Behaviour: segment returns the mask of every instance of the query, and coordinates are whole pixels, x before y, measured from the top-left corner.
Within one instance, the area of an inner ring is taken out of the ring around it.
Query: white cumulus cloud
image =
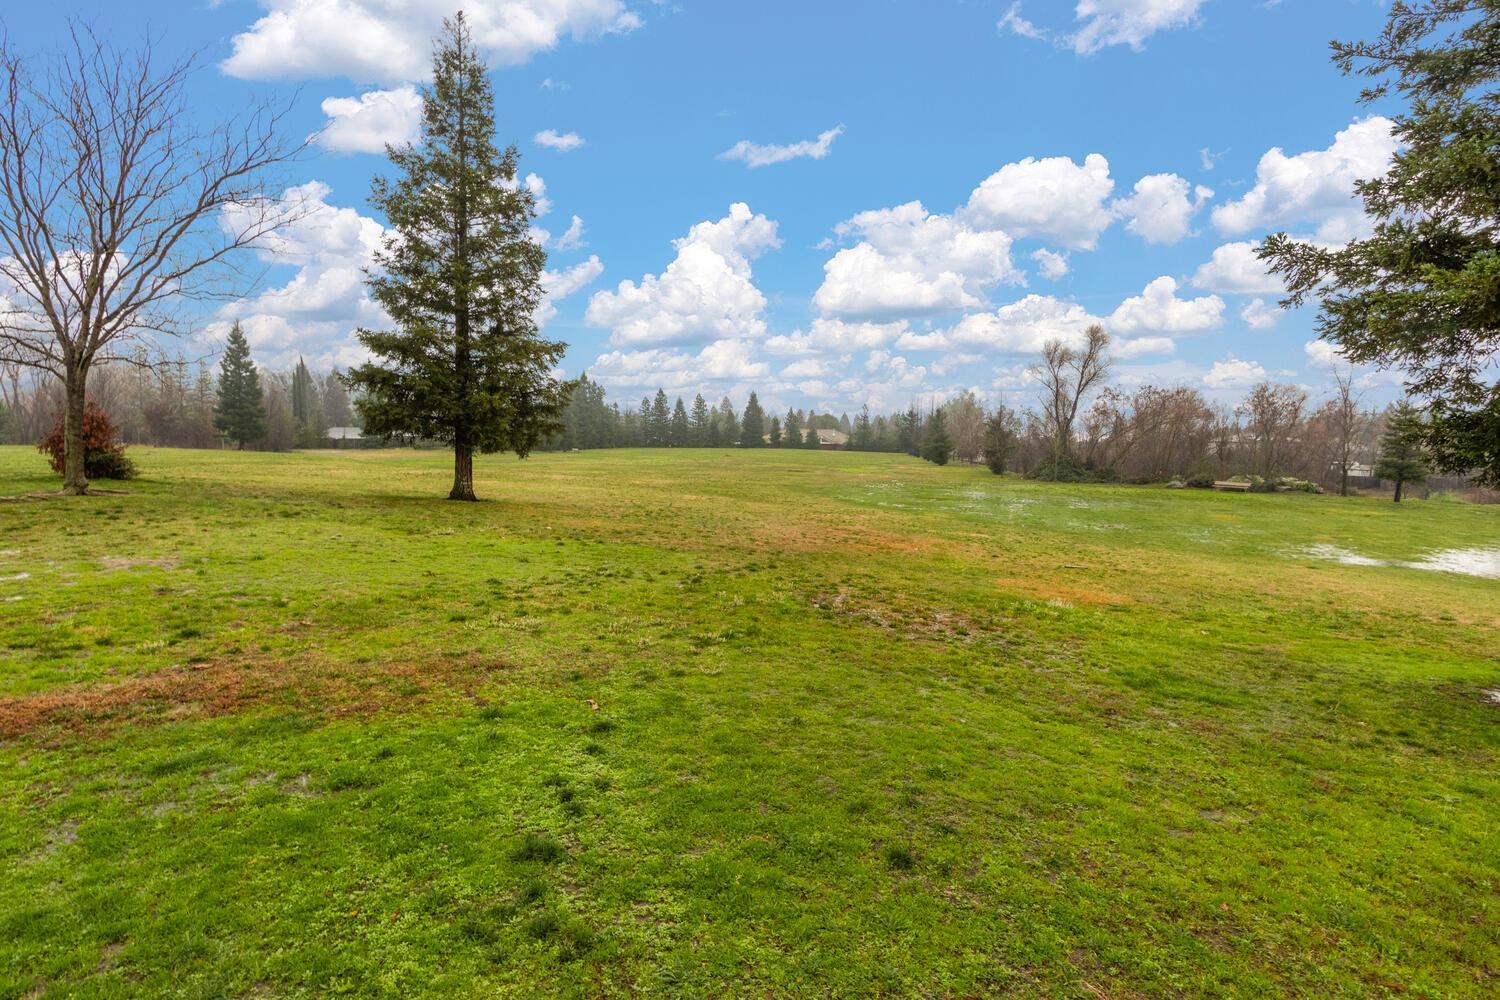
[[[258,0],[265,14],[245,31],[233,37],[231,55],[220,64],[225,73],[245,79],[278,79],[343,77],[362,82],[402,83],[427,78],[431,59],[430,42],[444,18],[453,16],[456,7],[445,0]],[[497,65],[519,65],[537,53],[557,47],[563,39],[586,40],[605,34],[631,31],[642,23],[622,0],[470,0],[462,6],[477,46]]]
[[[734,203],[722,219],[697,223],[686,236],[675,241],[676,257],[660,275],[646,274],[637,282],[622,280],[615,291],[599,291],[592,296],[585,317],[589,325],[611,329],[611,344],[633,346],[764,337],[766,330],[762,315],[767,300],[752,281],[751,262],[763,252],[780,246],[776,223],[751,211],[745,203]]]
[[[1231,358],[1221,361],[1215,362],[1208,373],[1203,376],[1203,383],[1211,389],[1223,389],[1246,388],[1265,379],[1266,371],[1262,366],[1254,362]]]
[[[1216,294],[1187,300],[1177,296],[1178,284],[1172,277],[1161,276],[1148,283],[1140,295],[1126,298],[1112,314],[1106,326],[1113,332],[1124,334],[1143,332],[1170,334],[1196,333],[1215,328],[1222,323],[1225,304]]]
[[[366,356],[353,337],[356,327],[382,328],[390,321],[366,292],[365,269],[371,267],[386,233],[381,224],[351,208],[336,207],[327,201],[332,189],[325,183],[314,181],[288,189],[282,198],[296,208],[296,221],[265,239],[256,250],[266,263],[296,268],[290,279],[253,297],[225,303],[206,332],[210,339],[219,339],[230,322],[239,320],[261,364],[287,368],[299,354],[320,365],[357,363]],[[225,226],[236,226],[232,211],[226,213]]]
[[[1251,329],[1264,330],[1274,328],[1280,316],[1281,310],[1273,304],[1267,303],[1264,299],[1256,298],[1242,307],[1240,311],[1240,316]]]
[[[1240,294],[1284,294],[1285,286],[1279,277],[1267,271],[1266,266],[1256,255],[1257,243],[1249,241],[1226,243],[1214,250],[1209,261],[1198,268],[1191,281],[1195,287],[1215,291]]]
[[[899,338],[895,345],[902,350],[927,350],[965,347],[978,348],[1001,354],[1027,354],[1039,351],[1047,341],[1057,339],[1072,344],[1080,343],[1088,326],[1102,321],[1077,304],[1037,294],[1031,294],[991,312],[969,314],[949,329],[926,334],[909,333]]]
[[[846,319],[891,319],[983,305],[985,290],[1003,280],[1019,280],[1020,276],[1011,259],[1011,237],[999,230],[977,230],[951,216],[929,214],[920,202],[914,201],[894,208],[860,213],[836,228],[841,237],[856,236],[861,239],[855,246],[839,250],[824,266],[824,280],[814,297],[814,304],[824,315]]]
[[[773,336],[766,341],[765,348],[769,353],[783,355],[804,355],[828,353],[841,354],[888,344],[907,330],[905,322],[886,323],[854,322],[820,317],[814,319],[807,331],[795,330],[792,334]]]
[[[1218,230],[1231,234],[1307,225],[1314,226],[1318,241],[1342,243],[1365,233],[1369,226],[1355,191],[1355,181],[1383,175],[1398,147],[1389,119],[1377,116],[1353,123],[1338,133],[1330,147],[1289,156],[1279,147],[1267,151],[1258,163],[1255,186],[1240,199],[1216,207],[1211,215]]]
[[[685,394],[729,383],[767,379],[771,373],[769,364],[755,359],[753,345],[744,339],[727,338],[708,343],[696,354],[665,348],[609,352],[599,356],[588,370],[591,378],[627,397],[634,392],[653,392],[659,387],[672,395]]]
[[[556,315],[557,311],[555,303],[576,293],[594,281],[604,270],[603,265],[596,255],[591,255],[588,259],[563,270],[545,270],[541,276],[542,297],[534,317],[538,325],[544,325]]]
[[[318,138],[318,143],[333,151],[355,153],[383,153],[387,144],[397,145],[418,140],[423,101],[413,86],[404,86],[389,90],[375,90],[350,98],[331,97],[322,101],[321,108],[328,119]]]
[[[1069,262],[1067,254],[1044,249],[1038,249],[1031,255],[1033,260],[1037,261],[1039,270],[1044,277],[1051,280],[1057,280],[1069,274]]]
[[[1106,157],[1093,152],[1079,165],[1067,157],[1029,158],[1003,166],[974,189],[965,208],[957,214],[969,225],[980,230],[1001,230],[1015,238],[1035,237],[1052,241],[1072,249],[1093,250],[1099,236],[1114,219],[1107,202],[1114,186]]]
[[[1213,190],[1203,186],[1192,188],[1188,181],[1174,174],[1164,173],[1143,177],[1136,184],[1131,195],[1114,202],[1115,212],[1128,220],[1126,228],[1151,244],[1167,244],[1176,243],[1190,234],[1192,218],[1213,195]]]

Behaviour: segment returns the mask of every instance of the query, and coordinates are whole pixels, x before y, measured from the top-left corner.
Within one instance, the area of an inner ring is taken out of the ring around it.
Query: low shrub
[[[1072,458],[1064,458],[1055,461],[1048,459],[1025,474],[1028,479],[1068,483],[1116,483],[1120,481],[1117,473],[1112,469],[1095,467],[1092,463],[1082,462]]]
[[[102,407],[92,402],[87,402],[83,421],[84,473],[89,480],[102,479],[122,480],[134,478],[137,474],[136,466],[125,453],[125,446],[118,441],[117,430]],[[62,474],[65,468],[65,416],[60,413],[52,430],[38,445],[38,450],[49,456],[49,463],[54,472]]]

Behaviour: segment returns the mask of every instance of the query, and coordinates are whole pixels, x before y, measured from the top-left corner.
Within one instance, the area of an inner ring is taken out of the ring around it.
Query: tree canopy
[[[1411,3],[1397,1],[1391,7],[1386,28],[1376,41],[1333,44],[1333,61],[1346,73],[1372,79],[1361,100],[1370,104],[1395,91],[1409,106],[1394,119],[1394,134],[1401,146],[1386,175],[1357,185],[1374,230],[1369,236],[1332,249],[1277,233],[1263,244],[1258,253],[1288,284],[1287,305],[1299,306],[1311,298],[1320,302],[1319,333],[1352,362],[1406,370],[1408,392],[1427,401],[1429,417],[1422,432],[1439,466],[1453,471],[1474,473],[1478,481],[1500,487],[1500,382],[1496,381],[1496,354],[1500,347],[1500,102],[1500,3],[1469,0],[1428,0]]]

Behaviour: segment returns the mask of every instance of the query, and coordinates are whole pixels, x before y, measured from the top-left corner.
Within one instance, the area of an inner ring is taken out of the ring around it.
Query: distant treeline
[[[194,448],[218,448],[226,445],[224,433],[215,423],[219,384],[218,373],[204,362],[194,365],[182,361],[135,365],[114,364],[97,368],[89,383],[88,398],[107,412],[125,444]],[[356,419],[338,370],[315,376],[301,363],[290,372],[260,371],[259,395],[263,413],[262,434],[245,446],[262,450],[284,451],[300,447],[320,447],[329,442],[328,429],[355,426]],[[0,443],[35,444],[50,432],[64,406],[61,386],[56,380],[21,369],[0,366]]]
[[[935,406],[910,406],[892,413],[823,413],[797,408],[767,414],[753,392],[741,407],[727,396],[712,404],[704,393],[670,396],[661,389],[633,404],[611,402],[600,384],[584,375],[571,395],[562,432],[543,446],[544,450],[656,447],[721,447],[834,448],[940,457],[1046,478],[1157,482],[1214,479],[1234,475],[1293,476],[1339,489],[1347,472],[1354,486],[1372,486],[1386,414],[1359,406],[1347,395],[1314,402],[1302,387],[1265,382],[1252,387],[1236,405],[1216,404],[1191,387],[1144,387],[1126,392],[1103,383],[1061,432],[1045,399],[1035,408],[987,407],[970,391]],[[125,443],[194,448],[233,447],[215,420],[219,389],[218,371],[205,364],[172,363],[143,367],[114,365],[99,369],[90,385],[90,398],[109,414]],[[315,374],[300,363],[290,372],[260,370],[259,390],[264,412],[263,432],[244,446],[264,450],[380,444],[422,445],[414,441],[333,440],[329,428],[358,428],[358,418],[338,370]],[[55,424],[63,399],[56,385],[13,369],[0,371],[0,442],[35,444]]]
[[[1146,386],[1128,393],[1105,387],[1078,418],[1068,437],[1071,446],[1067,468],[1055,469],[1056,435],[1044,407],[1017,411],[1004,406],[988,408],[970,391],[934,407],[911,406],[893,413],[815,413],[796,408],[766,417],[757,400],[740,412],[727,396],[712,406],[700,392],[690,401],[658,391],[634,406],[608,402],[602,385],[583,377],[565,414],[565,430],[547,446],[557,450],[633,447],[826,447],[925,455],[934,429],[948,439],[953,460],[975,463],[986,460],[986,452],[1003,447],[1002,468],[1023,474],[1060,473],[1059,477],[1151,482],[1244,474],[1267,477],[1292,476],[1338,486],[1347,437],[1348,464],[1356,475],[1375,463],[1384,415],[1370,409],[1350,409],[1335,398],[1314,406],[1305,389],[1265,382],[1252,388],[1236,406],[1215,405],[1194,388]],[[837,436],[818,442],[816,430],[835,431]],[[762,433],[746,433],[746,413]]]

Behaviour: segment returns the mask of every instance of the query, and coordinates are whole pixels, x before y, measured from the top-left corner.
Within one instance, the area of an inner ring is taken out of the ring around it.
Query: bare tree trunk
[[[86,398],[86,367],[70,365],[65,382],[66,397],[64,415],[64,484],[61,492],[65,495],[85,495],[88,491],[88,481],[86,476],[83,428]]]
[[[448,500],[477,501],[473,485],[473,450],[465,438],[455,441],[455,451],[454,482]]]
[[[1341,465],[1341,480],[1340,495],[1343,497],[1349,497],[1349,473],[1348,469],[1349,465],[1347,459]]]

